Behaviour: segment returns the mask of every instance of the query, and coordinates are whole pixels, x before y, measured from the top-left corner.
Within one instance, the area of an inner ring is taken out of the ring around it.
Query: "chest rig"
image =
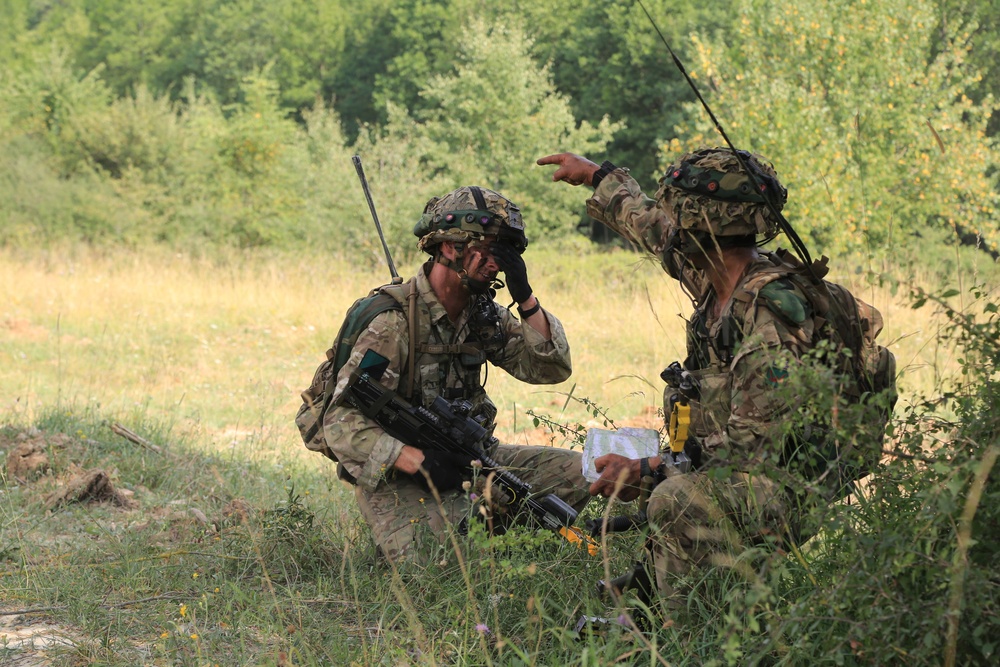
[[[506,342],[499,307],[494,300],[485,295],[474,296],[464,325],[447,340],[444,334],[450,327],[435,326],[428,304],[420,296],[414,279],[404,284],[383,287],[381,291],[397,300],[404,311],[407,321],[409,346],[406,365],[400,376],[400,393],[412,403],[430,405],[438,396],[450,400],[467,400],[473,405],[472,413],[492,430],[497,410],[487,395],[480,380],[483,365],[501,352]],[[454,339],[463,333],[462,340]]]

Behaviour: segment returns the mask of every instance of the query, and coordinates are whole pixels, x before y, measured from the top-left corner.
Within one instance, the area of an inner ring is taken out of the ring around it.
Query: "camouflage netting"
[[[418,248],[434,255],[436,246],[445,241],[468,242],[488,234],[498,234],[502,226],[523,232],[524,226],[519,207],[502,195],[487,188],[477,188],[482,195],[486,210],[492,216],[476,216],[473,212],[485,210],[477,203],[471,185],[457,189],[441,197],[431,198],[425,206],[422,216],[412,232],[419,237]],[[457,212],[462,212],[451,220],[446,216]]]
[[[738,236],[753,235],[770,238],[779,233],[778,221],[765,203],[757,202],[725,200],[690,192],[673,186],[669,175],[685,164],[732,174],[735,181],[745,181],[745,172],[730,149],[718,148],[701,150],[685,154],[667,169],[656,195],[658,203],[682,229],[709,232],[717,236]],[[777,181],[777,174],[772,165],[762,156],[752,154],[751,158],[760,171]],[[722,179],[722,187],[733,185]]]

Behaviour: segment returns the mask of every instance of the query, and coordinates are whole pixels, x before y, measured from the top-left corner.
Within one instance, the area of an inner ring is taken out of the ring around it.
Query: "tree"
[[[986,126],[995,104],[988,95],[978,104],[966,95],[981,75],[968,61],[968,33],[962,25],[952,25],[935,56],[932,46],[936,21],[932,3],[892,0],[876,3],[829,0],[790,6],[746,0],[739,5],[736,35],[730,43],[696,39],[697,55],[690,68],[735,143],[771,158],[790,192],[787,212],[794,225],[825,250],[851,248],[867,243],[871,247],[936,226],[977,235],[994,251],[1000,241],[995,172],[1000,160],[995,143],[986,136]],[[702,144],[722,144],[701,108],[690,105],[690,120],[678,127],[678,138],[663,147],[663,165],[683,150]]]
[[[489,26],[477,20],[466,27],[454,73],[432,78],[420,93],[428,110],[417,114],[418,132],[430,141],[430,149],[423,158],[427,170],[446,176],[455,185],[479,184],[500,191],[522,206],[534,231],[528,234],[545,238],[567,234],[575,227],[580,206],[578,192],[552,186],[547,171],[534,166],[535,159],[546,152],[568,149],[601,154],[614,131],[622,127],[603,118],[596,126],[584,121],[578,126],[566,98],[556,92],[547,68],[537,66],[529,54],[531,43],[522,29],[512,24]]]

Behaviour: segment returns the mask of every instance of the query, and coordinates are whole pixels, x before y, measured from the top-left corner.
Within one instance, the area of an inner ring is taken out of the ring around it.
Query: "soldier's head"
[[[686,154],[669,167],[661,179],[657,198],[658,204],[668,215],[671,221],[671,236],[666,249],[689,260],[728,248],[753,247],[773,238],[779,232],[779,223],[768,204],[768,200],[780,211],[785,203],[788,193],[779,180],[773,166],[761,156],[740,150],[743,161],[752,173],[753,179],[731,150],[727,148],[709,148]]]
[[[419,238],[418,247],[433,257],[435,261],[455,270],[468,279],[470,291],[484,292],[497,271],[483,284],[483,275],[469,276],[470,263],[476,256],[489,257],[491,243],[507,243],[522,253],[528,244],[520,211],[512,201],[492,190],[476,186],[463,186],[441,197],[431,198],[425,206],[422,216],[413,229],[413,234]]]

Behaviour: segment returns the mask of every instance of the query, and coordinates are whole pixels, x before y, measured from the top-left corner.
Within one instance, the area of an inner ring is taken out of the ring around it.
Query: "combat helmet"
[[[745,151],[739,151],[742,161],[753,173],[753,179],[730,148],[709,148],[686,154],[668,168],[661,180],[657,198],[659,206],[668,213],[678,229],[709,234],[717,238],[712,242],[723,247],[730,245],[761,244],[775,237],[779,231],[779,221],[770,208],[768,201],[780,212],[787,200],[787,191],[778,179],[776,171],[762,156]]]
[[[463,186],[441,197],[431,198],[425,206],[422,216],[414,227],[413,234],[419,238],[418,247],[433,256],[442,242],[451,241],[455,243],[460,257],[466,244],[494,234],[499,242],[511,244],[518,252],[523,252],[527,244],[522,217],[518,206],[502,195],[492,190],[476,186]]]

